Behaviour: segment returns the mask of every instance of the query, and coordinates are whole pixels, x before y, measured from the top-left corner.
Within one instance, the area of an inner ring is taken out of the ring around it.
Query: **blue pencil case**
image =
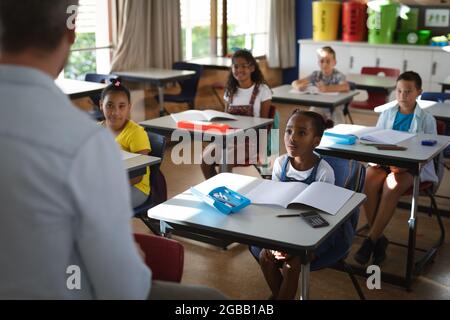
[[[324,136],[325,136],[332,141],[338,144],[352,145],[356,143],[356,141],[357,137],[354,135],[344,134],[340,134],[328,132],[324,132]]]
[[[250,200],[242,195],[224,186],[222,186],[212,190],[208,194],[204,194],[191,186],[190,190],[193,194],[206,203],[215,208],[221,212],[227,214],[231,214],[237,212],[252,203]]]

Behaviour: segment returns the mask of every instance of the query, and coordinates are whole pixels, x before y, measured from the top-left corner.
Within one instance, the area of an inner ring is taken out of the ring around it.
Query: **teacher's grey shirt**
[[[93,122],[85,113],[73,106],[48,75],[35,69],[8,65],[0,65],[0,249],[0,299],[145,299],[150,291],[151,273],[138,254],[133,238],[130,220],[132,213],[127,175],[124,169],[118,147],[110,133]]]

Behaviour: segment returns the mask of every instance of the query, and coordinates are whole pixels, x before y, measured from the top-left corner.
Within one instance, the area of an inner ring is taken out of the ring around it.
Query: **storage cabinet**
[[[318,42],[310,40],[299,40],[300,51],[299,60],[299,76],[302,78],[308,75],[313,71],[318,69],[316,50],[324,46],[330,46],[336,51],[337,59],[337,69],[345,74],[352,73],[360,73],[362,67],[367,66],[398,68],[402,72],[409,70],[418,72],[422,78],[423,82],[423,89],[429,91],[440,91],[440,87],[439,83],[450,76],[450,53],[446,53],[439,47],[388,44],[382,45],[369,44],[364,42],[344,42],[340,41]]]

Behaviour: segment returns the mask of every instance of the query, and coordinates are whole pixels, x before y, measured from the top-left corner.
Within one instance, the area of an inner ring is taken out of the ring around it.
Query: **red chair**
[[[389,93],[384,90],[368,91],[368,99],[365,101],[353,101],[350,105],[351,108],[370,110],[373,110],[376,106],[382,105],[386,103],[389,97]],[[399,69],[390,68],[370,67],[363,67],[361,70],[361,74],[381,76],[379,75],[383,74],[388,77],[397,77],[401,74]]]
[[[153,280],[159,280],[175,282],[180,282],[182,277],[184,264],[184,248],[180,243],[174,240],[162,237],[144,234],[134,234],[135,240],[140,246],[145,255],[145,263],[152,271],[152,276]]]

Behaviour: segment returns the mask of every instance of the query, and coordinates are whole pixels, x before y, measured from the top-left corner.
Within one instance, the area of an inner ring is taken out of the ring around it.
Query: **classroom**
[[[224,312],[277,315],[276,300],[450,300],[450,288],[450,4],[449,0],[58,0],[0,0],[0,147],[3,151],[0,169],[0,252],[0,300],[229,300]],[[213,316],[212,305],[179,304],[173,314]],[[258,307],[249,305],[252,300],[263,303]]]

